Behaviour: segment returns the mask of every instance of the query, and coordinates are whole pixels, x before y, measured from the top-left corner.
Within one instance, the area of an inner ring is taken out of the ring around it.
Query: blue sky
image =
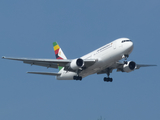
[[[132,1],[126,0],[80,0],[63,0],[59,1],[47,0],[0,0],[0,56],[36,58],[55,58],[52,45],[53,41],[57,41],[68,58],[72,59],[73,58],[79,57],[120,37],[129,37],[134,43],[134,49],[128,60],[132,60],[137,63],[152,64],[157,64],[159,67],[142,68],[139,70],[129,73],[120,73],[115,71],[110,75],[115,80],[111,83],[105,83],[102,78],[107,75],[92,75],[85,78],[81,81],[57,81],[54,77],[50,76],[34,75],[26,74],[26,71],[52,71],[56,72],[59,70],[53,69],[48,69],[44,67],[32,66],[16,61],[12,61],[0,59],[1,66],[0,73],[0,119],[3,120],[59,120],[97,120],[101,116],[107,120],[143,120],[160,120],[160,90],[159,63],[160,57],[159,52],[160,18],[159,11],[160,13],[159,0],[136,0]]]

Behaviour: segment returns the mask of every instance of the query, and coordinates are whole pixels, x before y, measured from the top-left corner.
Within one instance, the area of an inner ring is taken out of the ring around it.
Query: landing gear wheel
[[[81,82],[82,78],[81,76],[73,76],[73,79],[76,80],[80,80]]]
[[[122,56],[126,61],[129,56],[128,54],[125,54]]]
[[[73,76],[73,79],[76,80],[77,78],[77,76]]]
[[[107,81],[107,79],[108,78],[104,77],[104,81]]]
[[[109,78],[104,77],[104,81],[107,82],[112,82],[113,80],[114,79],[107,77]]]
[[[110,82],[114,81],[112,80],[114,79],[110,78]]]
[[[83,78],[79,76],[79,80],[81,81],[82,79]]]
[[[113,80],[113,79],[109,77],[111,72],[112,72],[113,69],[111,68],[107,68],[106,71],[107,69],[106,73],[108,77],[104,77],[104,81],[107,82],[112,82]]]

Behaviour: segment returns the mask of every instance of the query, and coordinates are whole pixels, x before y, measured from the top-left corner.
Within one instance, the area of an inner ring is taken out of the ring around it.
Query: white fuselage
[[[133,48],[133,42],[129,41],[131,40],[127,38],[119,38],[112,42],[101,47],[86,55],[81,57],[81,59],[96,59],[96,63],[93,65],[82,71],[79,75],[83,77],[83,78],[89,75],[97,73],[109,67],[119,60],[123,59],[123,55],[128,55],[132,52]],[[77,74],[78,73],[67,71],[66,71],[63,69],[60,71],[61,75],[56,77],[59,80],[73,80],[73,76],[76,76]]]

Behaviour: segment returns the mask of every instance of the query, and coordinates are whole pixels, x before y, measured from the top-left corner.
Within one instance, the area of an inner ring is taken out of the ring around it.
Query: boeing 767
[[[23,63],[27,63],[27,64],[43,66],[49,68],[58,68],[59,72],[58,73],[50,72],[27,72],[33,74],[51,75],[56,76],[57,81],[58,80],[81,80],[85,77],[95,73],[100,74],[107,74],[108,77],[104,77],[104,81],[108,82],[112,82],[114,80],[113,79],[109,77],[113,70],[117,68],[117,71],[126,72],[128,73],[135,70],[141,68],[139,67],[157,66],[155,65],[147,65],[137,64],[133,61],[126,61],[133,49],[133,43],[130,39],[126,38],[119,38],[99,48],[88,54],[78,58],[74,59],[67,59],[65,55],[62,50],[56,42],[53,43],[53,46],[56,57],[56,59],[35,59],[21,58],[1,57],[4,59],[14,60],[23,61]],[[124,62],[120,62],[121,59],[124,59]]]

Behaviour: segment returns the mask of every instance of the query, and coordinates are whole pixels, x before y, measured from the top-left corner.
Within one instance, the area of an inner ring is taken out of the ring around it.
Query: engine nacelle
[[[127,64],[124,64],[123,69],[123,71],[128,73],[134,70],[136,66],[136,63],[132,61],[128,61]]]
[[[70,64],[70,68],[73,70],[78,70],[78,69],[83,67],[84,65],[84,61],[80,58],[72,60],[72,62]]]

